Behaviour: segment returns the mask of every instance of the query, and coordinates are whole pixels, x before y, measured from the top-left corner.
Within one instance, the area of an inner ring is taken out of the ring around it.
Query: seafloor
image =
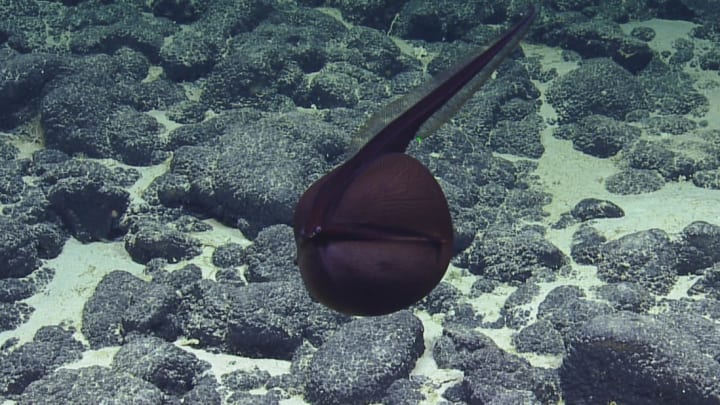
[[[363,318],[343,316],[311,300],[294,265],[295,245],[290,225],[297,200],[307,186],[342,161],[360,124],[372,113],[490,41],[529,7],[530,1],[404,0],[117,0],[0,0],[0,372],[0,398],[9,404],[370,404],[720,404],[720,6],[713,0],[542,1],[540,14],[522,45],[473,98],[434,135],[409,149],[437,178],[449,200],[455,231],[455,255],[444,281],[417,306],[387,316]]]

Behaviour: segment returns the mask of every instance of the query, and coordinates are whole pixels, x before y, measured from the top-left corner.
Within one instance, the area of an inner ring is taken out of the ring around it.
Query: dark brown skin
[[[351,158],[314,183],[301,197],[294,215],[294,231],[297,247],[297,260],[306,288],[314,298],[332,309],[351,315],[383,315],[408,307],[427,295],[442,280],[453,253],[453,230],[447,201],[438,183],[423,164],[404,153],[408,145],[426,122],[481,72],[489,76],[488,69],[494,69],[525,33],[537,13],[532,7],[523,19],[505,33],[485,51],[454,69],[450,75],[381,129]]]

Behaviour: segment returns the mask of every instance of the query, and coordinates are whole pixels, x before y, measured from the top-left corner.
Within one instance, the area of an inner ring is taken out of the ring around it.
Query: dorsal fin
[[[486,49],[476,53],[403,96],[373,114],[357,133],[356,138],[366,142],[354,156],[366,161],[368,156],[378,156],[384,153],[404,152],[410,142],[417,136],[424,138],[432,134],[458,110],[479,88],[490,77],[497,67],[516,47],[529,28],[537,13],[536,9],[531,6],[524,17]]]

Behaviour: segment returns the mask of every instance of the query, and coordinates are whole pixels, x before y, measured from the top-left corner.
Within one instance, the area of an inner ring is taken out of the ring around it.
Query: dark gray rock
[[[157,336],[169,341],[175,340],[180,334],[180,328],[176,313],[180,299],[175,288],[165,284],[153,283],[145,286],[140,294],[134,297],[122,317],[122,332],[127,335],[136,334]]]
[[[32,153],[30,168],[30,173],[37,176],[41,176],[48,170],[63,162],[70,160],[70,156],[59,150],[51,148],[43,148],[45,149],[38,150]]]
[[[177,0],[161,0],[152,5],[153,13],[165,15],[176,21],[182,21],[192,28],[178,31],[171,36],[171,40],[165,41],[160,48],[160,62],[168,76],[175,80],[193,80],[208,73],[218,61],[227,45],[225,40],[237,34],[250,31],[266,18],[270,10],[270,4],[260,0],[235,1],[227,0],[208,2],[195,2],[178,7],[172,5]]]
[[[134,261],[143,264],[154,258],[162,258],[171,263],[175,263],[181,260],[188,259],[201,254],[201,242],[197,239],[182,232],[170,226],[150,221],[142,221],[142,223],[137,225],[125,238],[125,248]]]
[[[470,290],[470,296],[474,298],[480,297],[481,295],[486,293],[490,293],[501,284],[499,281],[482,276],[478,276],[476,280],[473,283]]]
[[[101,54],[76,60],[71,73],[56,82],[43,98],[40,104],[40,127],[47,145],[70,154],[84,154],[91,157],[114,158],[130,164],[143,165],[158,163],[165,158],[165,137],[160,136],[163,128],[153,117],[137,111],[147,111],[154,108],[165,109],[187,99],[180,87],[161,78],[153,81],[142,81],[147,77],[150,63],[141,53],[123,48],[110,55]]]
[[[635,38],[648,42],[655,38],[656,34],[655,30],[653,28],[645,26],[637,26],[639,27],[634,27],[631,31],[630,35]]]
[[[638,284],[626,282],[620,282],[599,286],[596,291],[597,297],[606,300],[616,311],[627,311],[639,313],[644,313],[651,309],[655,304],[655,298],[647,289]]]
[[[222,379],[223,385],[234,391],[248,391],[250,390],[264,387],[269,381],[271,377],[270,373],[264,370],[261,370],[256,367],[251,370],[238,370],[222,375]]]
[[[562,139],[567,139],[572,140],[574,148],[590,155],[602,158],[613,156],[634,140],[640,137],[641,130],[637,128],[603,115],[592,114],[581,119],[575,124],[570,124],[561,126],[556,130],[554,135]]]
[[[418,68],[417,62],[404,56],[397,44],[386,34],[386,30],[379,30],[368,28],[364,26],[354,26],[346,30],[341,40],[346,45],[339,47],[333,46],[330,50],[333,59],[340,59],[345,64],[363,69],[383,78],[391,78],[400,72],[407,71],[409,67]],[[360,77],[359,80],[365,81],[365,77]],[[388,8],[393,8],[391,4]]]
[[[448,150],[455,154],[460,150],[471,152],[484,148],[503,153],[509,153],[534,158],[541,156],[544,150],[540,138],[540,133],[546,125],[538,113],[540,92],[534,84],[526,67],[514,60],[508,60],[499,67],[495,79],[487,82],[452,118],[453,124],[461,129],[458,135],[460,139],[452,139],[434,140],[435,136],[428,138],[423,144],[449,143],[452,148]],[[452,58],[452,64],[465,57],[466,53],[462,53]],[[471,140],[465,140],[467,133],[478,134]],[[445,138],[453,134],[437,133],[436,137]],[[480,161],[472,159],[473,164]]]
[[[699,64],[702,69],[709,70],[720,70],[720,50],[717,46],[704,53],[699,56]]]
[[[183,124],[196,124],[202,122],[205,118],[206,106],[196,100],[184,100],[170,107],[167,112],[167,117],[176,122]]]
[[[122,344],[131,336],[157,336],[169,341],[175,340],[180,333],[180,322],[178,318],[177,310],[180,300],[178,293],[181,287],[175,288],[172,284],[182,284],[193,277],[181,276],[188,271],[178,270],[180,274],[169,277],[164,280],[150,283],[137,278],[126,272],[117,270],[106,275],[99,283],[90,299],[86,303],[83,309],[83,324],[82,331],[93,348]],[[191,288],[186,283],[185,288]],[[171,278],[176,279],[175,283]]]
[[[31,227],[12,218],[0,216],[0,227],[3,231],[0,240],[0,278],[17,277],[22,277],[29,274],[40,266],[37,247],[38,242],[33,233]]]
[[[720,189],[720,169],[710,169],[708,170],[698,170],[694,175],[692,179],[694,185],[701,188],[714,189]]]
[[[271,391],[264,395],[258,394],[254,394],[243,392],[238,392],[234,393],[227,398],[227,402],[229,403],[241,405],[280,405],[279,400],[283,398],[275,392]]]
[[[454,239],[453,242],[453,250],[455,254],[462,252],[472,244],[476,236],[478,229],[482,229],[488,226],[494,217],[494,210],[478,210],[474,208],[467,208],[455,206],[457,199],[454,198],[459,194],[451,194],[448,190],[448,183],[440,181],[441,186],[445,193],[450,205],[450,211],[453,222]],[[467,264],[457,264],[464,259],[455,255],[452,261],[456,266],[467,267]]]
[[[32,341],[15,348],[2,352],[0,358],[0,393],[4,395],[22,393],[29,384],[49,374],[57,367],[81,358],[84,349],[83,344],[73,338],[73,331],[56,326],[44,326],[37,331]]]
[[[118,187],[109,186],[100,181],[87,178],[74,177],[60,180],[48,189],[47,197],[52,209],[58,213],[64,224],[75,238],[85,243],[101,240],[110,240],[123,234],[119,226],[120,219],[129,205],[130,196],[128,192]]]
[[[184,209],[180,207],[174,208],[170,208],[158,205],[153,205],[142,203],[133,206],[126,214],[123,218],[121,225],[128,233],[132,234],[160,227],[163,233],[167,228],[184,234],[206,232],[213,229],[212,225],[203,221],[207,217],[199,215],[191,215]]]
[[[528,352],[532,353],[556,355],[565,353],[565,349],[562,335],[556,330],[555,330],[550,322],[546,320],[540,320],[525,327],[513,336],[513,343],[519,352],[523,353]]]
[[[532,301],[536,297],[541,293],[539,285],[533,280],[528,280],[520,286],[508,296],[503,305],[500,312],[506,326],[516,329],[528,324],[531,316],[531,312],[528,306]]]
[[[96,287],[93,295],[85,304],[83,309],[82,332],[89,342],[91,347],[95,349],[108,346],[121,345],[125,339],[124,332],[122,326],[124,313],[127,309],[144,291],[148,283],[124,271],[117,270],[109,273],[100,281]]]
[[[159,54],[163,68],[170,78],[177,80],[193,80],[209,73],[218,59],[218,43],[217,39],[209,37],[201,30],[183,30],[172,35],[172,41],[169,41],[162,46]]]
[[[665,143],[654,141],[641,140],[630,146],[622,158],[628,163],[631,168],[642,170],[652,170],[657,172],[663,176],[667,181],[674,181],[680,178],[691,178],[696,171],[715,163],[710,160],[703,157],[695,151],[707,146],[701,144],[692,146],[685,144],[681,141],[676,143],[671,142]],[[689,150],[690,148],[697,150]]]
[[[326,65],[324,69],[311,77],[306,77],[302,86],[299,85],[298,94],[295,98],[296,103],[303,107],[312,108],[351,108],[357,105],[358,99],[355,90],[358,86],[358,81],[350,75],[346,74],[340,69],[331,65]]]
[[[648,133],[655,135],[655,134],[659,135],[663,133],[674,135],[682,135],[691,132],[697,128],[698,124],[694,121],[681,115],[673,114],[667,115],[649,117],[643,121],[648,125]]]
[[[626,115],[635,110],[649,108],[648,95],[639,80],[629,72],[609,59],[600,58],[584,61],[579,67],[554,81],[549,88],[547,94],[547,101],[557,110],[560,123],[577,122],[584,117],[595,114],[605,115],[620,120],[624,120]]]
[[[502,281],[525,281],[535,272],[545,269],[555,271],[567,263],[567,258],[560,250],[545,239],[542,234],[532,229],[526,229],[515,232],[511,231],[504,231],[493,233],[489,232],[481,239],[476,240],[468,253],[466,251],[468,268],[474,274],[482,275]]]
[[[626,169],[607,177],[605,187],[609,192],[622,195],[641,194],[659,190],[664,186],[665,182],[662,176],[655,170],[633,169]]]
[[[463,214],[465,208],[470,209],[479,204],[489,208],[496,208],[506,201],[508,189],[517,187],[516,168],[511,162],[494,156],[491,151],[482,145],[476,145],[465,137],[460,129],[448,124],[440,128],[436,135],[426,139],[420,145],[411,144],[409,149],[411,154],[419,158],[438,178],[453,211],[454,222],[464,222],[464,215],[471,216],[477,214],[472,211]],[[455,223],[456,234],[464,235],[463,225]],[[474,237],[477,229],[474,229],[463,238]],[[442,155],[441,159],[431,156],[436,153]],[[457,170],[462,166],[464,170]]]
[[[556,17],[552,22],[552,27],[556,29],[547,34],[547,39],[551,44],[560,46],[565,49],[569,49],[578,53],[584,58],[610,58],[617,64],[630,72],[635,73],[645,68],[653,58],[653,51],[646,42],[625,34],[618,23],[609,20],[601,17],[590,20],[584,18],[564,23],[561,19]]]
[[[114,29],[108,29],[106,33],[111,37],[106,39],[109,47],[99,51],[110,53],[117,46],[125,45],[143,48],[141,38],[150,42],[148,31],[158,26],[168,26],[167,22],[159,23],[148,17],[140,21],[138,19],[145,9],[133,3],[116,4],[112,3],[95,3],[78,0],[65,0],[47,3],[31,7],[27,5],[20,6],[4,7],[0,14],[4,23],[2,28],[9,33],[11,47],[24,52],[49,51],[60,53],[68,51],[68,42],[80,37],[79,41],[83,40],[82,36],[90,36],[93,30],[112,25]],[[113,33],[121,37],[114,41]]]
[[[695,47],[694,42],[688,39],[684,38],[677,38],[673,43],[674,52],[668,60],[669,64],[676,66],[684,64],[691,61],[695,55]]]
[[[296,8],[274,13],[251,32],[236,36],[230,46],[224,45],[225,55],[214,67],[203,86],[203,93],[201,101],[213,107],[228,107],[234,104],[264,109],[279,110],[283,105],[282,96],[291,97],[302,82],[297,80],[296,67],[306,74],[319,71],[328,60],[329,56],[328,43],[343,37],[347,29],[337,20],[319,11],[307,8]]]
[[[427,311],[431,314],[443,313],[447,313],[451,308],[457,304],[458,300],[462,295],[462,292],[450,283],[441,281],[430,293],[417,304],[418,307]]]
[[[538,307],[537,316],[538,321],[543,320],[549,321],[555,330],[559,331],[565,340],[574,334],[579,327],[589,320],[599,315],[609,314],[613,312],[612,308],[607,304],[586,299],[585,294],[578,286],[559,286],[550,291]]]
[[[60,219],[57,216],[49,207],[49,203],[46,198],[45,194],[40,187],[30,187],[25,189],[21,199],[15,204],[3,207],[2,212],[4,216],[10,217],[20,222],[27,224],[52,223],[58,228],[62,227]]]
[[[116,107],[106,92],[101,87],[86,85],[72,84],[56,88],[43,98],[41,108],[41,117],[44,130],[46,145],[70,154],[82,153],[90,157],[110,157],[112,153],[109,137],[103,136],[103,124]]]
[[[210,364],[197,358],[192,354],[159,338],[147,337],[133,340],[122,346],[113,359],[112,369],[120,374],[127,373],[153,384],[167,395],[180,396],[192,390],[200,379],[203,372],[210,368]]]
[[[77,31],[70,37],[69,47],[75,53],[82,54],[101,53],[110,54],[119,48],[124,47],[138,49],[152,58],[157,58],[163,39],[177,31],[178,27],[169,20],[161,19],[156,19],[149,15],[143,13],[143,11],[128,4],[118,5],[115,11],[105,7],[100,7],[98,14],[112,15],[113,21],[108,21],[104,24],[91,25]]]
[[[531,181],[520,181],[515,189],[510,189],[503,206],[499,209],[497,213],[500,219],[496,218],[495,221],[499,223],[513,223],[519,219],[522,218],[530,222],[541,222],[547,215],[542,208],[550,203],[552,199],[551,195],[543,190]],[[534,168],[526,168],[528,169],[518,170],[517,177],[528,179]],[[514,226],[521,226],[519,223]]]
[[[421,392],[422,386],[419,382],[409,379],[399,379],[392,383],[388,388],[385,396],[381,402],[390,405],[410,405],[417,404],[427,399],[426,395]]]
[[[186,23],[194,21],[200,18],[208,9],[208,4],[203,2],[196,2],[184,0],[151,0],[148,4],[152,11],[153,15],[158,16],[165,17],[179,23]]]
[[[518,120],[505,120],[501,121],[491,130],[488,140],[488,146],[499,153],[511,154],[533,158],[540,158],[544,152],[544,148],[542,144],[538,142],[538,135],[545,125],[543,119],[535,113],[534,103],[531,111],[527,115]]]
[[[720,301],[720,265],[715,265],[702,271],[702,277],[695,282],[688,291],[688,295],[697,295],[701,294],[705,297]]]
[[[442,321],[443,327],[449,327],[452,325],[457,327],[474,328],[483,326],[488,327],[483,324],[483,317],[481,314],[477,314],[470,303],[458,303],[451,308],[446,314],[446,315]]]
[[[189,338],[197,339],[199,347],[213,348],[254,357],[289,358],[305,338],[318,346],[342,323],[349,319],[311,301],[301,282],[282,282],[252,283],[243,287],[236,284],[220,284],[206,279],[192,285],[183,292],[184,298],[179,306],[178,313],[184,334]]]
[[[4,279],[0,279],[0,302],[7,303],[15,302],[32,296],[36,291],[36,285],[29,279],[25,278],[21,279],[15,278],[8,278]]]
[[[24,221],[32,223],[48,221],[48,224],[39,224],[35,226],[39,244],[39,250],[45,259],[59,254],[63,242],[68,236],[65,230],[60,228],[60,222],[79,240],[84,242],[111,239],[121,235],[126,231],[121,227],[120,220],[129,204],[129,193],[122,188],[132,185],[141,176],[137,170],[118,168],[111,170],[99,162],[82,159],[65,159],[64,155],[50,154],[55,156],[38,155],[31,169],[40,175],[41,183],[45,196],[32,189],[22,201],[17,213]]]
[[[113,151],[113,157],[127,164],[140,166],[145,165],[158,164],[164,161],[169,155],[165,150],[165,137],[161,136],[163,129],[160,123],[148,115],[129,108],[121,108],[114,112],[105,126],[105,130],[111,133],[111,141],[110,145]]]
[[[678,239],[673,242],[677,251],[678,259],[676,268],[679,275],[696,274],[712,266],[718,260],[714,253],[706,248],[705,242],[709,242],[712,244],[716,226],[702,221],[696,221],[684,228],[689,231],[688,235],[681,233]],[[691,242],[696,238],[697,243]]]
[[[468,403],[487,403],[497,396],[503,394],[508,390],[532,391],[534,400],[544,403],[555,402],[559,397],[557,376],[553,372],[533,367],[525,360],[502,350],[488,337],[477,331],[460,328],[445,328],[442,337],[438,339],[433,348],[433,356],[440,368],[457,368],[464,372],[464,378],[462,382],[449,389],[445,396],[454,401],[464,401]]]
[[[2,8],[0,8],[0,16],[3,22],[4,40],[11,49],[23,52],[28,52],[32,47],[31,43],[33,35],[32,31],[39,28],[43,22],[39,21],[32,25],[29,17],[38,15],[40,8],[38,4],[12,2],[12,3],[2,4]],[[21,26],[26,23],[24,27]]]
[[[142,112],[149,112],[152,110],[176,110],[181,105],[190,103],[180,84],[172,82],[163,77],[154,77],[152,80],[130,83],[123,88],[121,97],[124,103],[136,110]],[[138,137],[147,145],[153,146],[153,149],[144,152],[155,152],[155,150],[165,146],[164,141],[167,139],[158,131],[162,132],[163,128],[156,122],[154,122],[147,117],[142,117],[136,113],[138,118],[146,120],[148,128],[154,132],[150,134],[132,134]],[[148,154],[149,158],[153,158],[152,163],[159,163],[167,156],[167,152],[161,152],[156,155]],[[142,158],[143,154],[137,154]],[[168,118],[173,118],[168,115]]]
[[[0,161],[10,161],[14,160],[19,156],[20,150],[14,145],[7,140],[0,139]]]
[[[222,127],[222,134],[213,141],[218,149],[206,147],[180,148],[175,155],[172,166],[172,173],[189,177],[190,190],[185,198],[191,207],[195,207],[241,229],[246,236],[254,238],[263,227],[280,223],[290,223],[298,197],[310,183],[338,163],[347,146],[348,134],[312,116],[294,112],[293,113],[243,117],[244,113],[237,113],[228,118],[218,119],[216,124]]]
[[[658,11],[654,8],[650,7],[644,1],[625,3],[607,3],[594,0],[551,0],[548,4],[555,10],[567,12],[571,11],[576,13],[557,13],[561,15],[566,14],[576,14],[595,15],[604,17],[620,23],[626,22],[630,19],[634,19],[643,20],[652,16]]]
[[[4,65],[0,76],[0,127],[6,128],[15,125],[22,116],[23,110],[28,109],[41,96],[45,86],[61,73],[68,64],[63,57],[47,53],[17,54],[3,51],[0,55],[0,64]]]
[[[174,270],[170,272],[160,269],[156,272],[151,270],[147,273],[152,274],[154,283],[167,285],[175,290],[182,291],[193,288],[195,284],[203,279],[202,273],[202,269],[196,265],[192,264],[189,264],[179,269]],[[161,259],[156,260],[163,262],[162,267],[167,262]],[[152,260],[149,265],[153,263]]]
[[[696,116],[702,116],[708,111],[709,101],[707,97],[699,92],[691,75],[676,67],[668,66],[656,60],[647,70],[637,77],[648,92],[649,100],[663,114],[674,114],[678,115],[689,114]]]
[[[223,397],[220,392],[220,388],[217,381],[213,375],[205,375],[196,383],[192,390],[181,397],[180,401],[185,404],[210,405],[221,405],[223,402]]]
[[[638,284],[658,294],[665,294],[670,291],[677,278],[676,267],[678,259],[676,249],[665,232],[659,229],[652,229],[644,231],[636,232],[608,242],[601,246],[600,259],[597,264],[599,278],[605,281],[612,282],[630,281]]]
[[[489,405],[509,405],[516,404],[539,405],[543,403],[535,397],[534,393],[526,390],[516,390],[498,390],[496,395],[495,395],[486,403]]]
[[[46,223],[39,223],[33,226],[33,232],[37,240],[37,244],[38,256],[42,259],[51,259],[56,257],[61,253],[65,243],[70,236],[66,230],[62,228],[61,223]]]
[[[274,391],[280,390],[288,395],[304,395],[304,381],[302,376],[297,373],[285,373],[280,375],[271,376],[266,385],[267,388]]]
[[[81,153],[90,157],[103,158],[115,158],[129,164],[144,165],[159,163],[165,156],[162,151],[166,147],[160,134],[161,125],[153,118],[124,106],[110,96],[104,88],[86,83],[80,84],[71,83],[56,88],[43,98],[42,107],[42,124],[45,131],[45,138],[47,145],[71,154]]]
[[[394,18],[395,14],[399,12],[403,4],[402,2],[396,2],[390,3],[374,0],[361,1],[347,0],[326,0],[325,5],[338,8],[342,12],[343,18],[356,24],[372,27],[384,31],[386,31]]]
[[[697,345],[699,352],[712,359],[717,360],[720,356],[720,342],[717,338],[720,327],[715,319],[708,319],[709,317],[702,313],[694,310],[687,311],[679,311],[674,309],[663,314],[659,314],[658,318],[663,321],[668,323],[674,330],[678,330],[689,335],[689,340]],[[712,300],[707,300],[712,304],[717,304],[719,302]]]
[[[203,163],[214,158],[220,153],[210,146],[217,143],[218,139],[222,136],[228,126],[233,124],[244,125],[260,119],[264,116],[261,111],[247,108],[241,108],[238,113],[229,112],[197,123],[191,123],[176,128],[169,133],[169,147],[176,151],[171,162],[172,173],[189,176],[200,170],[211,170],[209,166]],[[198,146],[195,148],[183,148],[183,146]]]
[[[292,282],[278,282],[252,283],[236,290],[237,295],[230,301],[227,317],[227,332],[224,343],[231,352],[251,357],[289,359],[305,338],[318,347],[342,324],[348,321],[348,317],[333,311],[312,300],[299,280]]]
[[[49,149],[47,153],[37,153],[33,155],[32,169],[34,174],[40,176],[41,183],[46,190],[61,180],[73,178],[83,178],[116,186],[121,185],[116,180],[111,169],[97,161],[87,159],[69,158],[67,154],[56,149]]]
[[[591,219],[604,218],[619,218],[624,216],[624,212],[621,208],[611,201],[592,198],[586,198],[576,204],[571,211],[572,216],[581,221],[586,221]]]
[[[191,284],[184,293],[184,297],[178,309],[179,316],[184,336],[188,338],[197,340],[197,346],[211,350],[225,347],[228,325],[228,316],[230,309],[230,304],[240,293],[239,286],[232,284],[221,284],[207,279],[203,279]]]
[[[676,300],[664,299],[661,302],[674,312],[685,313],[691,313],[706,317],[707,318],[716,321],[720,320],[720,301],[709,297],[705,299],[701,300],[693,298],[684,298]]]
[[[43,98],[42,107],[42,123],[45,133],[45,140],[48,146],[72,154],[81,152],[91,157],[108,157],[111,151],[108,139],[97,135],[100,130],[99,126],[104,118],[112,115],[113,106],[108,96],[101,88],[76,85],[69,85],[56,88]]]
[[[179,231],[188,233],[205,232],[213,230],[213,226],[203,221],[204,218],[199,216],[189,215],[181,209],[174,210],[168,210],[174,217],[172,224]],[[158,211],[162,212],[162,208]]]
[[[720,399],[720,384],[715,377],[720,374],[720,364],[705,354],[703,348],[693,335],[678,328],[662,318],[623,312],[614,315],[598,316],[584,325],[570,343],[569,352],[560,370],[565,400],[577,404],[590,404],[611,402],[640,404],[674,404],[681,403],[704,404],[716,404]],[[718,336],[718,326],[713,324],[713,336]]]
[[[720,262],[720,226],[703,221],[695,221],[684,228],[680,236],[681,245],[687,250],[691,249],[695,251],[694,257],[698,259],[695,263],[685,263],[685,269],[698,269],[703,267],[707,267],[716,263]]]
[[[229,128],[222,141],[223,149],[218,158],[216,169],[213,174],[214,197],[222,206],[228,219],[240,217],[252,222],[242,231],[253,238],[263,226],[281,223],[289,223],[298,197],[309,183],[308,178],[330,170],[328,161],[333,162],[345,148],[337,148],[338,143],[342,144],[345,134],[339,133],[338,129],[300,114],[288,114],[265,119],[241,127]]]
[[[0,303],[0,331],[6,331],[15,329],[20,325],[26,322],[34,311],[34,308],[23,302],[4,303]]]
[[[214,265],[221,268],[240,266],[246,262],[247,250],[240,244],[231,242],[219,246],[213,251],[212,260]]]
[[[244,274],[242,269],[238,267],[232,267],[228,268],[224,268],[218,269],[215,275],[215,281],[225,284],[231,284],[239,286],[247,285],[247,280],[244,279]]]
[[[453,41],[462,37],[475,26],[484,23],[497,23],[505,20],[504,9],[499,4],[491,2],[484,2],[476,5],[459,0],[447,0],[431,2],[426,2],[418,0],[409,0],[399,12],[397,21],[393,29],[393,33],[404,38],[419,39],[432,42],[437,41]]]
[[[295,261],[297,255],[292,227],[285,225],[275,225],[263,229],[247,250],[247,261],[248,265],[246,277],[249,282],[281,281],[298,281],[300,273]]]
[[[22,195],[26,188],[26,184],[23,180],[22,176],[24,175],[22,165],[17,161],[10,161],[6,162],[0,162],[0,203],[7,204],[16,203],[20,200]]]
[[[168,399],[161,390],[150,383],[126,373],[118,373],[107,367],[93,366],[79,369],[60,369],[30,385],[23,393],[18,402],[19,404],[28,405],[39,403],[82,403],[89,401],[100,403],[139,403],[156,404],[165,403]]]
[[[353,403],[381,399],[390,385],[396,380],[407,377],[424,349],[422,322],[408,311],[401,311],[390,315],[381,317],[357,319],[341,328],[320,347],[310,360],[306,393],[307,399],[317,404]]]
[[[167,172],[155,178],[149,187],[143,191],[143,197],[148,203],[155,204],[161,204],[168,207],[180,207],[184,205],[189,204],[189,200],[188,196],[191,191],[192,185],[186,176],[180,175],[173,173]]]
[[[695,15],[703,19],[706,19],[711,21],[717,18],[720,14],[718,10],[710,4],[699,0],[681,0],[682,5],[688,8]]]

